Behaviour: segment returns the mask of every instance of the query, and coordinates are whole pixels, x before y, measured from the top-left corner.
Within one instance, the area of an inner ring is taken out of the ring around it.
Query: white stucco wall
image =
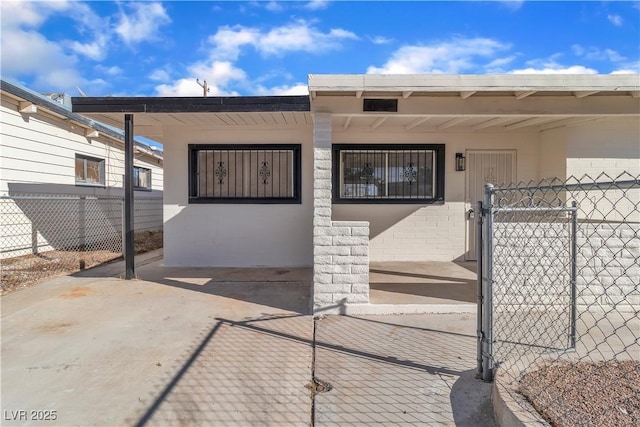
[[[225,129],[191,131],[183,128],[165,131],[164,141],[165,165],[164,198],[164,263],[168,266],[225,266],[229,267],[288,266],[311,266],[313,262],[313,189],[312,185],[313,169],[312,125],[288,129],[248,129],[240,127]],[[215,144],[301,144],[302,172],[302,204],[188,204],[188,144]]]
[[[613,177],[625,171],[636,175],[640,174],[640,118],[628,118],[608,119],[566,129],[567,176],[573,175],[579,177],[585,174],[595,177],[603,172]]]
[[[471,133],[449,132],[434,133],[418,132],[388,132],[346,131],[334,130],[333,143],[405,143],[444,144],[446,155],[445,178],[445,204],[435,205],[333,204],[333,220],[362,221],[370,222],[370,261],[400,260],[405,261],[446,261],[463,259],[468,243],[466,212],[472,201],[466,200],[465,172],[455,172],[455,153],[469,149],[480,150],[497,150],[512,149],[517,150],[516,156],[517,162],[516,171],[518,180],[538,179],[540,148],[538,133]]]

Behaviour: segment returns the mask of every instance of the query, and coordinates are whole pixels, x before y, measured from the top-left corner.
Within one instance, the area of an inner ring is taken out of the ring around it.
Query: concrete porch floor
[[[234,426],[427,425],[494,425],[489,397],[490,385],[474,379],[475,353],[474,316],[461,314],[407,316],[327,317],[315,321],[309,313],[310,287],[308,269],[198,269],[161,267],[159,258],[137,269],[138,280],[124,281],[112,276],[122,272],[122,262],[57,279],[1,297],[1,351],[2,425],[27,425]],[[315,377],[334,385],[331,391],[313,396],[307,387]],[[46,422],[31,418],[31,410],[54,411],[56,420]]]
[[[416,262],[397,261],[393,262],[372,262],[370,266],[370,304],[392,304],[396,305],[411,304],[475,304],[477,300],[477,289],[476,262]]]

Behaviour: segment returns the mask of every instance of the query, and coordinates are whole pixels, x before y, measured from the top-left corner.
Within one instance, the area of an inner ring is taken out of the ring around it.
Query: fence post
[[[125,253],[126,251],[126,232],[125,219],[124,221],[125,215],[125,202],[124,197],[121,201],[121,250],[123,258],[124,260],[126,257]]]
[[[482,231],[483,217],[483,205],[482,201],[478,201],[476,207],[476,247],[477,269],[477,371],[480,376],[483,372],[482,344],[483,346],[483,312],[482,308],[483,304],[483,291],[482,287],[483,267],[482,269],[483,259],[482,255],[483,247]]]
[[[577,238],[578,218],[577,203],[574,199],[572,203],[573,210],[572,211],[571,236],[571,294],[570,298],[571,304],[570,340],[572,349],[575,349],[576,343],[576,299],[577,277]]]
[[[492,270],[493,248],[493,201],[494,197],[493,192],[494,186],[491,183],[485,184],[483,206],[483,254],[482,279],[483,307],[482,311],[483,317],[483,344],[482,379],[490,382],[493,378],[493,364],[492,343],[493,339],[492,318],[492,290],[493,274]]]

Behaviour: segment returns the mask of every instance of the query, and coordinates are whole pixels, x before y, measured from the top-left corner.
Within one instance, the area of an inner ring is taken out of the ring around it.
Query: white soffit
[[[635,95],[640,89],[640,75],[523,75],[519,74],[499,75],[336,75],[326,75],[310,74],[308,78],[309,90],[321,96],[323,92],[339,93],[346,92],[362,97],[368,92],[396,92],[405,99],[411,97],[432,92],[454,92],[464,99],[488,92],[508,92],[519,99],[534,95],[539,92],[567,92],[578,98],[594,95],[600,92],[615,92]]]

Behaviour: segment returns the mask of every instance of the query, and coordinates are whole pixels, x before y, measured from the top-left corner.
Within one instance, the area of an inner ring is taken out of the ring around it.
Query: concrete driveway
[[[164,426],[211,425],[248,426],[402,424],[472,425],[493,424],[487,404],[490,386],[473,379],[475,351],[474,320],[460,315],[329,317],[315,321],[309,316],[310,270],[281,269],[242,270],[230,269],[166,269],[157,261],[138,268],[139,280],[126,281],[104,276],[121,270],[116,264],[73,277],[64,277],[2,297],[2,425],[160,425]],[[314,376],[331,384],[330,391],[313,395],[310,390]]]

